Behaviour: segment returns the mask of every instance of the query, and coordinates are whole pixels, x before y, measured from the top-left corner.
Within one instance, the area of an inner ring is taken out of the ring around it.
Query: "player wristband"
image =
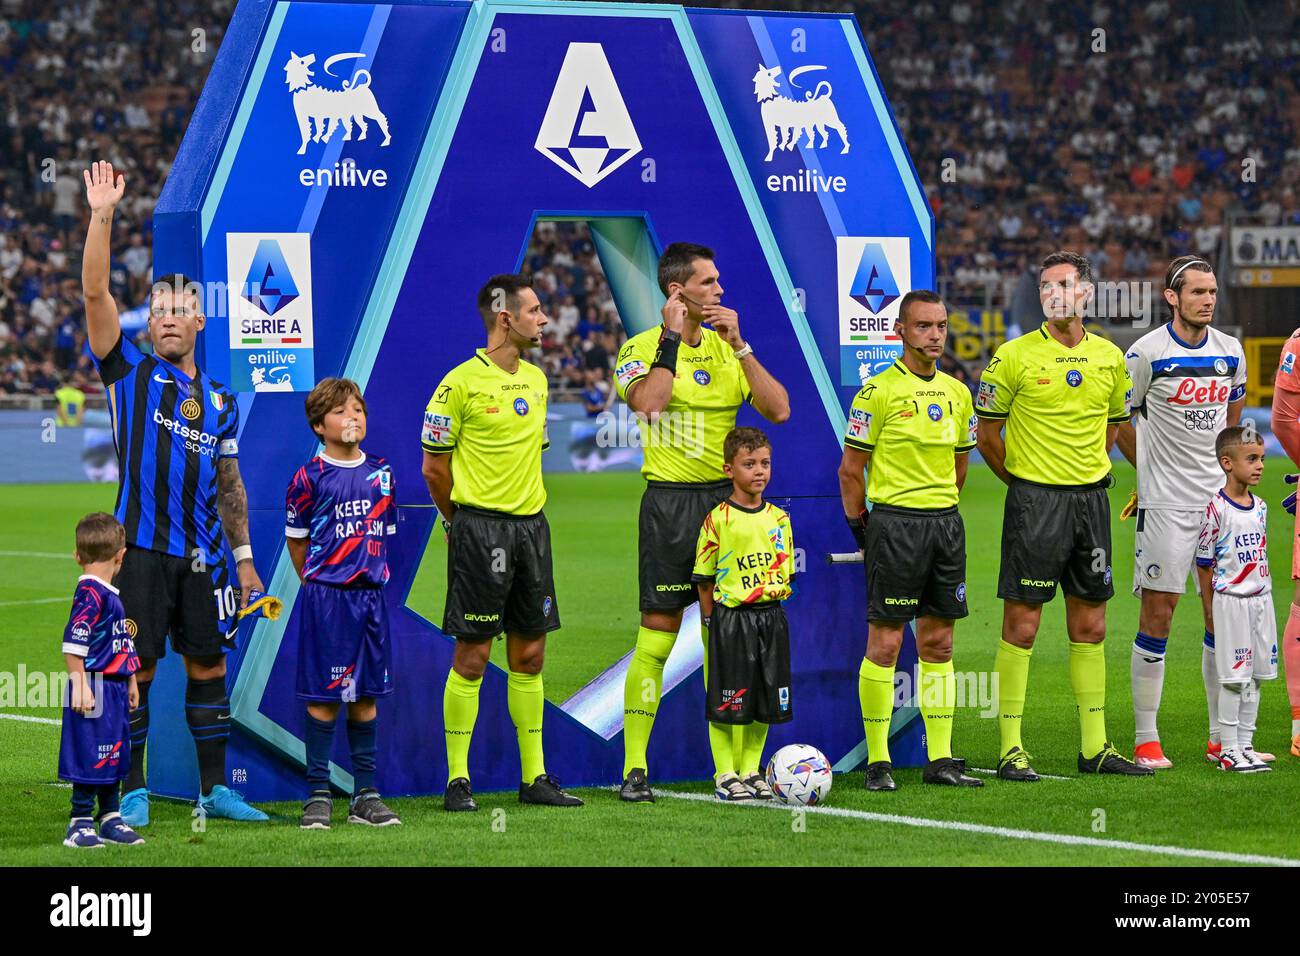
[[[850,516],[846,516],[846,520],[857,544],[858,550],[865,552],[866,536],[866,529],[869,516],[869,512],[864,509],[857,517]]]
[[[738,360],[742,360],[743,358],[753,354],[752,346],[746,342],[741,349],[734,351],[734,357]]]
[[[252,549],[250,545],[245,545],[232,548],[232,553],[237,564],[246,560],[251,561],[253,557]]]
[[[681,341],[681,334],[670,330],[665,330],[661,335],[657,351],[651,368],[663,368],[675,375],[678,349]]]

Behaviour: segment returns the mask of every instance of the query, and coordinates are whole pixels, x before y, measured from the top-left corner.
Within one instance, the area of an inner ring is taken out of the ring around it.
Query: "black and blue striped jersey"
[[[114,515],[125,527],[128,545],[219,564],[224,551],[217,493],[217,460],[238,455],[238,408],[233,392],[200,371],[195,379],[159,357],[142,353],[134,344],[121,335],[112,350],[96,363],[106,390],[121,478]]]

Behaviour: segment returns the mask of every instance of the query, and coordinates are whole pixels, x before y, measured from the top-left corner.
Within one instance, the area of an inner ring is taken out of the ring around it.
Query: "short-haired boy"
[[[129,714],[140,702],[135,674],[140,666],[133,640],[133,627],[127,619],[117,589],[110,583],[121,566],[125,552],[125,529],[112,515],[100,512],[87,515],[76,525],[76,559],[84,573],[79,577],[62,646],[69,679],[62,720],[58,776],[73,785],[71,819],[63,845],[76,848],[101,848],[107,844],[136,845],[145,841],[123,821],[119,811],[119,783],[127,777],[131,761]],[[98,799],[99,817],[93,814]]]
[[[383,803],[375,786],[377,699],[393,693],[388,620],[383,588],[389,577],[386,556],[386,537],[396,532],[395,486],[390,466],[380,457],[362,452],[358,445],[366,436],[367,411],[360,387],[349,379],[327,378],[318,383],[305,400],[305,410],[309,424],[325,449],[295,473],[286,494],[286,534],[289,553],[302,582],[299,599],[297,693],[305,703],[306,774],[309,793],[300,825],[304,829],[329,829],[332,809],[329,781],[329,758],[340,703],[347,703],[347,734],[355,781],[347,822],[376,826],[400,824],[398,816]]]
[[[1277,677],[1277,637],[1267,553],[1267,507],[1251,490],[1262,477],[1265,453],[1263,439],[1252,429],[1228,427],[1217,436],[1215,452],[1226,477],[1225,485],[1207,505],[1201,528],[1196,558],[1202,598],[1212,615],[1214,630],[1212,638],[1218,678],[1219,770],[1241,772],[1268,771],[1273,756],[1255,751],[1253,741],[1260,696],[1260,682]]]
[[[723,470],[733,483],[732,494],[706,515],[699,535],[692,579],[697,584],[705,643],[706,716],[709,722],[709,739],[715,765],[715,793],[723,801],[772,799],[772,792],[759,769],[769,725],[792,720],[788,624],[781,603],[792,594],[794,548],[789,515],[761,498],[771,474],[771,446],[766,436],[754,427],[734,428],[725,438]]]

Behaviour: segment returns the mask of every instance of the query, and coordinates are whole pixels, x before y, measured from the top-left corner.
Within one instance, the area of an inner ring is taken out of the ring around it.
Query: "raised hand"
[[[119,173],[115,175],[112,164],[106,161],[93,162],[91,169],[83,171],[83,180],[86,187],[87,199],[93,213],[114,208],[123,196],[125,184],[125,176]]]
[[[688,313],[688,309],[680,291],[672,293],[663,307],[662,312],[665,328],[678,333],[682,332]]]
[[[709,305],[701,309],[704,319],[733,349],[738,350],[744,346],[744,340],[740,333],[738,314],[733,310],[720,305]]]

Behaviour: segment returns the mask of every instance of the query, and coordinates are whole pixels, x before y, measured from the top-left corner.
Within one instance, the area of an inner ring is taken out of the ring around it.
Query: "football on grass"
[[[832,787],[832,770],[828,759],[817,748],[804,744],[791,744],[780,749],[770,758],[766,771],[766,779],[776,798],[787,805],[808,806],[824,803]]]

